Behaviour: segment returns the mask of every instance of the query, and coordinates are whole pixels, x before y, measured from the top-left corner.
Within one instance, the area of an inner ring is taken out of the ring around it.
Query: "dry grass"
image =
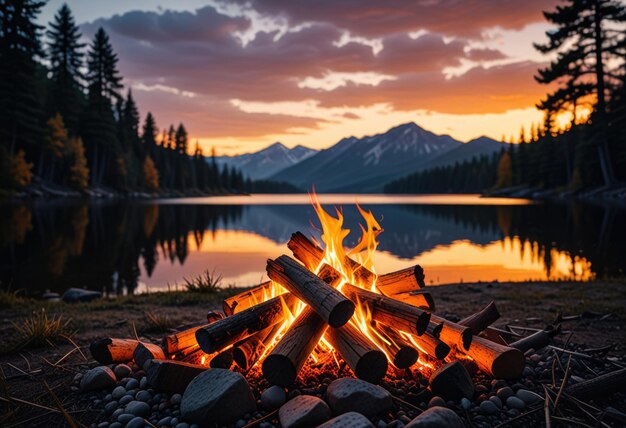
[[[161,333],[166,332],[170,329],[178,325],[178,321],[171,318],[166,315],[164,315],[150,311],[146,311],[144,314],[144,321],[146,326],[145,330],[149,332],[157,332]]]
[[[208,293],[210,294],[219,292],[223,290],[221,283],[223,278],[221,274],[216,274],[214,269],[213,271],[205,270],[204,272],[191,280],[184,278],[185,283],[184,285],[187,291],[193,292]]]
[[[18,292],[13,292],[4,290],[0,290],[0,309],[4,309],[13,308],[25,302],[25,300],[22,296],[18,295]]]
[[[60,339],[68,340],[69,341],[74,332],[71,328],[71,318],[65,319],[61,315],[49,317],[44,308],[40,310],[32,312],[32,314],[17,322],[12,322],[16,333],[15,337],[16,343],[13,349],[20,349],[29,347],[50,346]]]

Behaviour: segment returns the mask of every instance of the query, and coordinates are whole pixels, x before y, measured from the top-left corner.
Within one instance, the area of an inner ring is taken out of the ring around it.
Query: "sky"
[[[87,42],[100,26],[106,30],[119,57],[119,66],[126,88],[131,88],[143,116],[150,110],[161,129],[183,121],[193,141],[198,140],[207,153],[213,146],[220,155],[256,151],[278,140],[290,148],[299,144],[322,150],[349,136],[361,137],[383,132],[396,125],[412,121],[426,129],[465,141],[484,135],[497,139],[519,135],[520,128],[541,120],[542,114],[534,106],[549,89],[535,82],[533,75],[548,60],[533,49],[532,42],[545,42],[548,26],[541,11],[555,8],[556,0],[317,0],[313,2],[306,0],[180,0],[173,2],[146,0],[68,0],[69,4]],[[64,1],[50,0],[39,17],[41,24],[48,24]]]

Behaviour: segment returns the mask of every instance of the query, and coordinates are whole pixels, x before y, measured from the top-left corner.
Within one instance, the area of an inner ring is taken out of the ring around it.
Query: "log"
[[[129,339],[106,338],[94,341],[90,345],[90,352],[94,359],[102,365],[107,365],[115,363],[125,363],[133,360],[133,354],[140,341]]]
[[[274,260],[267,260],[267,273],[270,278],[287,288],[291,293],[314,309],[322,319],[332,327],[339,327],[347,323],[354,313],[355,305],[336,289],[332,287],[293,259],[283,255]]]
[[[148,385],[153,389],[170,393],[183,393],[190,382],[199,374],[207,370],[206,366],[191,364],[177,361],[154,359],[148,368],[146,373]]]
[[[204,327],[199,328],[196,332],[196,340],[201,348],[205,353],[210,354],[217,352],[229,346],[283,320],[285,310],[293,305],[297,300],[294,296],[288,295],[274,298],[228,317],[226,317]]]
[[[431,314],[420,309],[381,295],[363,289],[350,284],[344,284],[341,291],[349,298],[356,303],[363,303],[369,306],[372,319],[388,326],[416,335],[422,335],[428,327]]]
[[[548,326],[545,330],[541,330],[534,333],[528,336],[518,340],[514,342],[509,345],[510,347],[518,349],[524,353],[530,349],[539,350],[549,345],[552,338],[560,331],[560,327],[555,328],[552,326]]]
[[[272,341],[281,328],[281,323],[278,323],[265,329],[234,345],[233,350],[233,357],[235,362],[242,370],[246,371],[250,369],[266,351],[268,347],[272,345]]]
[[[413,339],[417,344],[420,350],[427,354],[431,357],[439,360],[443,360],[450,354],[451,348],[444,342],[438,338],[434,337],[430,332],[427,332],[421,336],[413,336]]]
[[[209,311],[207,314],[207,323],[212,323],[220,319],[224,318],[224,315],[218,312],[214,311]]]
[[[329,328],[326,333],[326,337],[330,343],[352,370],[355,374],[357,378],[373,383],[378,383],[385,376],[388,366],[387,356],[381,351],[366,337],[351,324],[347,324],[339,328]]]
[[[381,333],[389,343],[380,340],[378,344],[379,344],[390,358],[393,365],[399,369],[407,369],[417,362],[419,355],[419,351],[405,339],[395,330],[381,323],[377,323],[375,327],[379,333]]]
[[[495,304],[492,300],[487,306],[480,311],[469,316],[461,320],[459,324],[470,328],[472,334],[476,335],[483,331],[500,318],[500,314]]]
[[[326,330],[328,326],[324,320],[317,313],[312,307],[306,307],[294,322],[272,351],[264,360],[262,366],[263,376],[272,384],[286,387],[294,383],[302,367]]]
[[[143,342],[139,342],[135,349],[133,354],[133,358],[135,362],[139,367],[143,368],[145,363],[149,360],[158,359],[165,359],[165,355],[163,349],[159,346],[151,343]]]
[[[442,322],[436,323],[438,322],[434,322],[430,321],[428,325],[426,332],[428,333],[435,338],[439,339],[442,331],[443,329],[444,323]]]
[[[430,311],[435,311],[435,303],[431,293],[420,290],[402,293],[398,294],[390,294],[379,289],[378,289],[381,293],[381,294],[394,299],[410,305],[418,307]]]
[[[233,348],[231,347],[222,351],[217,354],[210,360],[209,365],[212,368],[216,368],[229,369],[233,362],[234,357],[233,352]]]
[[[585,400],[597,398],[609,395],[617,392],[626,390],[626,368],[614,371],[613,371],[576,384],[570,386],[565,389],[565,393],[578,399]]]
[[[425,287],[425,277],[423,269],[419,264],[414,266],[397,271],[378,277],[376,282],[376,286],[384,295],[394,295],[411,291],[414,291]]]
[[[165,336],[163,340],[162,346],[166,354],[171,355],[178,353],[189,348],[196,349],[199,347],[195,336],[197,330],[207,326],[208,324],[203,325],[199,325]]]
[[[469,327],[463,326],[440,317],[434,314],[431,314],[431,320],[436,323],[443,323],[443,327],[440,334],[439,338],[449,346],[452,348],[457,347],[464,350],[468,350],[471,346],[473,339],[472,331]]]

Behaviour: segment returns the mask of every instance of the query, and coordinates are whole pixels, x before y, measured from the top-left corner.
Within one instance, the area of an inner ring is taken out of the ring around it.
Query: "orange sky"
[[[502,135],[518,137],[520,127],[539,121],[542,115],[533,107],[547,90],[532,79],[538,67],[547,60],[532,49],[532,43],[544,41],[547,27],[541,12],[554,7],[554,0],[490,0],[414,2],[403,0],[344,2],[317,0],[314,6],[305,0],[231,0],[183,0],[175,3],[175,10],[163,9],[156,0],[98,2],[89,8],[77,0],[69,2],[87,39],[101,26],[110,34],[127,87],[131,87],[143,115],[151,110],[161,128],[183,121],[194,140],[198,139],[206,150],[214,145],[220,155],[254,151],[278,140],[289,146],[301,144],[316,148],[328,147],[347,135],[362,136],[382,132],[397,124],[413,121],[427,129],[465,141],[485,134],[498,140]],[[50,0],[41,19],[45,22],[60,5],[60,0]]]

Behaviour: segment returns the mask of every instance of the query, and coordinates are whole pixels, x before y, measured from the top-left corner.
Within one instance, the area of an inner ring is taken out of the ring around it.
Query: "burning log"
[[[168,355],[172,355],[190,348],[197,349],[198,345],[195,335],[197,330],[207,326],[208,324],[203,325],[201,324],[169,335],[164,337],[162,347]]]
[[[291,258],[283,255],[274,260],[267,260],[267,272],[269,277],[285,287],[294,295],[314,309],[331,327],[339,327],[347,323],[354,313],[355,305],[342,294]]]
[[[265,329],[234,345],[233,350],[233,357],[235,362],[242,370],[247,371],[253,366],[264,353],[271,344],[271,342],[281,328],[281,324],[279,323]]]
[[[220,352],[216,355],[210,360],[209,364],[211,368],[216,368],[229,369],[233,362],[234,357],[233,352],[233,348],[231,347]]]
[[[165,355],[163,349],[159,346],[151,343],[143,342],[139,342],[135,349],[133,354],[133,358],[135,362],[139,367],[143,367],[145,363],[149,360],[158,359],[165,359]]]
[[[154,359],[148,368],[146,374],[149,386],[154,389],[159,391],[163,391],[171,393],[182,393],[191,381],[199,374],[208,369],[204,366],[169,360],[164,360]]]
[[[431,315],[427,312],[407,304],[360,288],[350,284],[343,284],[342,292],[351,300],[368,304],[371,310],[372,319],[386,325],[418,336],[423,334],[427,329]]]
[[[285,309],[293,306],[297,299],[291,295],[286,295],[274,298],[238,313],[220,320],[201,328],[196,331],[196,339],[202,350],[208,354],[212,354],[279,322],[283,319]]]
[[[383,324],[377,323],[375,327],[379,333],[381,333],[389,343],[380,341],[379,345],[383,347],[385,351],[392,359],[392,364],[399,369],[407,369],[417,362],[419,355],[418,350],[406,340],[395,330]]]
[[[389,294],[386,292],[379,290],[383,296],[389,297],[407,304],[421,308],[425,310],[431,311],[435,311],[435,302],[430,293],[418,290],[416,291],[406,292],[398,294]]]
[[[435,311],[435,303],[430,293],[420,290],[425,286],[424,279],[424,271],[420,265],[414,265],[416,266],[379,276],[376,281],[376,287],[380,293],[384,295],[411,305],[427,309],[430,311]]]
[[[480,311],[469,316],[461,320],[459,324],[470,328],[472,334],[476,335],[483,331],[500,318],[500,314],[496,307],[495,302],[491,301],[487,306]]]
[[[221,319],[224,318],[224,315],[218,312],[214,311],[209,311],[207,314],[207,323],[209,323],[209,324]]]
[[[313,308],[307,307],[297,318],[269,355],[263,360],[262,370],[265,377],[269,382],[276,385],[285,386],[292,385],[304,363],[307,359],[328,327],[326,323],[317,313]]]
[[[277,297],[272,295],[275,289],[276,284],[272,284],[272,281],[266,281],[255,287],[228,298],[223,301],[223,310],[227,317],[258,304],[268,299],[268,298]],[[287,291],[283,289],[282,293],[277,294],[279,295]],[[280,288],[284,288],[281,285]]]
[[[432,314],[431,316],[431,320],[436,323],[443,323],[443,327],[440,334],[439,338],[444,342],[451,347],[457,347],[466,350],[470,349],[473,340],[472,337],[472,332],[470,328],[444,319],[436,315]]]
[[[554,336],[560,332],[560,326],[554,327],[549,325],[546,329],[538,331],[530,335],[508,345],[513,348],[519,349],[520,351],[525,352],[530,349],[539,350],[549,345],[551,340]]]
[[[90,352],[94,359],[103,365],[108,365],[114,363],[124,363],[132,360],[135,349],[140,342],[136,340],[128,339],[104,338],[95,341],[90,344]]]
[[[359,379],[373,383],[377,383],[385,376],[388,366],[387,358],[384,353],[377,348],[368,338],[350,324],[347,324],[339,328],[329,328],[326,333],[326,337]]]
[[[440,360],[444,360],[450,353],[451,349],[447,344],[438,338],[433,336],[430,332],[427,332],[421,336],[414,336],[414,340],[423,351],[427,354],[432,357]]]
[[[442,331],[443,329],[444,323],[442,322],[436,323],[438,322],[434,322],[430,321],[428,325],[426,332],[428,333],[435,338],[439,339]]]

